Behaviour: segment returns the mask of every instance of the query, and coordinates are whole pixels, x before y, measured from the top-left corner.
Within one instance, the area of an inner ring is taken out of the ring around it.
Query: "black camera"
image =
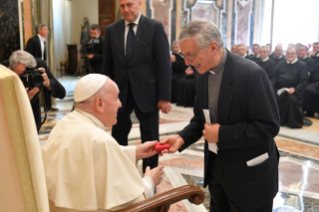
[[[94,43],[95,43],[94,41],[92,42],[83,41],[82,44],[81,51],[80,49],[80,54],[83,56],[94,54]]]
[[[25,87],[25,88],[29,88],[29,90],[30,90],[35,87],[39,87],[43,84],[44,80],[43,76],[41,75],[45,72],[39,70],[35,68],[29,67],[27,67],[25,71],[24,71],[22,75],[20,75],[20,79],[21,79]]]

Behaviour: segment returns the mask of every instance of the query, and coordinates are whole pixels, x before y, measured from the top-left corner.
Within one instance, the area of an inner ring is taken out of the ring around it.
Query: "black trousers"
[[[118,112],[117,119],[117,124],[113,126],[112,131],[112,135],[119,144],[124,146],[128,146],[128,136],[132,126],[131,116],[133,109],[140,123],[140,130],[142,143],[148,141],[159,140],[159,114],[158,110],[151,112],[145,113],[140,110],[135,101],[132,92],[129,92],[128,98],[124,109],[122,112]],[[158,154],[145,159],[143,159],[143,174],[147,166],[151,168],[157,167],[158,163]]]
[[[208,181],[209,191],[211,196],[210,203],[210,212],[247,212],[242,209],[234,202],[232,197],[230,194],[230,189],[227,185],[225,176],[223,171],[221,167],[219,156],[211,152],[209,154],[209,167],[210,165],[208,176]],[[273,200],[269,203],[261,207],[256,210],[249,212],[272,212]]]

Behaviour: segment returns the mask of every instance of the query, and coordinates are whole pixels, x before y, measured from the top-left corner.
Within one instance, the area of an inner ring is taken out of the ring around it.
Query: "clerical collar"
[[[44,42],[45,40],[45,38],[44,38],[39,34],[37,34],[41,42]]]
[[[247,53],[246,53],[241,57],[245,58],[247,55]]]
[[[319,57],[319,52],[314,56]]]
[[[296,63],[298,59],[297,58],[293,61],[292,62],[288,62],[288,61],[287,59],[287,64],[292,64]]]
[[[255,58],[260,58],[260,55],[256,55],[258,56],[255,56]]]
[[[302,59],[306,59],[308,56],[307,55]]]
[[[278,57],[277,58],[274,54],[274,58],[277,59],[281,59],[282,57],[282,55],[281,55]]]
[[[104,130],[106,129],[106,128],[102,122],[94,116],[93,115],[86,112],[77,108],[74,109],[74,110],[85,116],[89,119],[98,127]]]
[[[135,23],[135,25],[138,25],[141,15],[141,12],[139,12],[139,15],[137,19],[133,22],[130,22],[132,23]],[[127,25],[131,23],[127,21],[125,19],[125,26],[127,26]]]
[[[225,48],[224,51],[224,52],[220,62],[219,63],[215,68],[209,71],[211,74],[215,75],[222,71],[224,68],[227,56],[227,52]]]
[[[265,62],[269,60],[269,59],[268,55],[266,58],[261,61]]]

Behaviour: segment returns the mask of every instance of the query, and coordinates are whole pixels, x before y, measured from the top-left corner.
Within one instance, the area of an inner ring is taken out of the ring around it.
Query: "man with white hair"
[[[285,56],[284,58],[283,52],[282,45],[277,45],[275,48],[275,50],[272,56],[271,55],[271,59],[273,59],[276,64],[276,65],[280,63],[281,62],[285,61]]]
[[[275,70],[276,63],[271,59],[269,57],[269,51],[267,46],[263,46],[259,48],[259,50],[260,60],[255,62],[264,70],[265,70],[268,75],[270,82],[274,74]]]
[[[34,57],[26,51],[18,50],[12,53],[9,60],[9,67],[12,70],[20,77],[26,69],[26,67],[38,68],[44,72],[42,76],[44,80],[40,87],[33,87],[32,89],[26,88],[26,91],[30,100],[38,132],[41,126],[41,110],[39,96],[39,92],[42,88],[46,88],[51,98],[51,95],[56,98],[61,98],[62,100],[65,96],[65,90],[63,86],[59,82],[52,74],[49,68],[43,60]]]
[[[237,54],[242,57],[246,59],[253,60],[253,58],[249,55],[247,53],[247,49],[245,45],[244,44],[241,44],[237,45]]]
[[[120,146],[112,136],[105,131],[106,127],[111,127],[117,123],[117,111],[121,107],[121,103],[118,97],[119,90],[116,84],[106,76],[98,74],[89,74],[80,79],[77,84],[74,91],[75,110],[64,117],[53,129],[42,151],[51,212],[72,212],[76,211],[97,212],[105,212],[118,210],[129,206],[154,195],[154,186],[159,185],[163,171],[163,165],[151,170],[147,167],[143,180],[139,173],[135,166],[137,160],[155,155],[154,145],[157,141],[147,142],[140,145],[127,147]]]
[[[179,38],[180,49],[184,56],[185,63],[194,67],[199,73],[196,80],[196,94],[194,108],[194,116],[189,124],[180,133],[165,138],[161,143],[169,143],[171,148],[160,153],[170,153],[184,149],[197,141],[203,136],[205,140],[205,160],[204,187],[208,185],[211,196],[210,211],[228,212],[233,211],[239,212],[243,211],[250,212],[272,212],[272,202],[278,190],[278,166],[279,154],[274,139],[279,130],[279,119],[278,110],[273,90],[266,74],[256,63],[238,56],[225,49],[222,37],[217,27],[212,23],[201,20],[194,20],[184,26],[180,33]]]

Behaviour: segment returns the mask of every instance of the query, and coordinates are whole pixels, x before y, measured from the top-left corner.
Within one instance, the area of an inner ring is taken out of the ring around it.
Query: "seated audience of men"
[[[286,60],[283,54],[283,50],[281,45],[277,45],[275,48],[275,50],[272,56],[271,55],[271,59],[273,59],[277,66],[280,62],[281,62]]]
[[[172,74],[171,93],[172,91],[171,97],[171,101],[172,103],[176,102],[176,99],[179,94],[176,89],[176,87],[177,81],[184,77],[185,77],[185,72],[186,72],[188,68],[185,64],[183,55],[180,52],[178,41],[174,41],[173,44],[173,54],[171,55],[172,69]]]
[[[136,163],[138,159],[149,157],[157,153],[154,147],[157,141],[146,142],[140,145],[134,146],[120,146],[112,136],[104,130],[107,127],[112,127],[117,121],[117,112],[121,105],[119,98],[119,90],[116,84],[109,78],[103,75],[97,74],[90,74],[81,78],[76,85],[74,92],[75,110],[64,117],[53,129],[42,151],[47,186],[48,190],[50,209],[53,212],[66,212],[85,211],[90,212],[115,211],[129,206],[150,197],[154,195],[154,186],[159,185],[163,171],[163,165],[152,169],[146,168],[144,178],[142,179],[136,167]]]
[[[256,61],[257,64],[264,70],[265,70],[268,76],[270,81],[272,80],[275,70],[275,66],[276,66],[275,62],[271,59],[269,57],[269,51],[267,46],[263,46],[259,48],[259,51],[260,57],[259,61]]]
[[[280,118],[280,122],[281,126],[287,125],[292,128],[301,128],[303,124],[304,114],[302,108],[302,98],[303,92],[307,84],[308,80],[308,76],[306,64],[297,58],[298,51],[296,47],[290,47],[286,52],[286,61],[279,63],[276,67],[275,74],[272,81],[275,91],[277,95],[277,101],[279,108]],[[279,92],[285,90],[281,93]]]
[[[42,59],[35,58],[26,51],[18,50],[12,53],[10,57],[9,62],[4,62],[5,66],[6,65],[18,75],[21,76],[26,69],[26,67],[37,68],[44,72],[42,76],[44,80],[40,87],[33,87],[32,89],[26,88],[26,91],[28,95],[32,108],[37,128],[38,132],[39,132],[41,125],[41,111],[39,95],[39,91],[44,87],[48,90],[49,94],[56,98],[64,99],[66,93],[64,87],[60,84],[58,80],[55,79],[45,61],[41,60]]]
[[[251,56],[247,54],[247,49],[245,45],[244,44],[241,44],[237,45],[237,54],[242,57],[247,59],[252,60],[252,57]]]
[[[253,53],[252,58],[253,56],[253,61],[258,62],[260,59],[260,51],[259,53],[260,49],[260,45],[258,44],[253,44],[252,51],[253,49]]]

